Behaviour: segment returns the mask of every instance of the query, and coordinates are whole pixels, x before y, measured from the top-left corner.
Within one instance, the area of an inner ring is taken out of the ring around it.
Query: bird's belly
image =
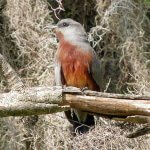
[[[62,65],[63,75],[64,73],[65,84],[68,86],[74,86],[80,88],[88,87],[89,89],[93,89],[94,85],[94,84],[89,73],[88,69],[88,65],[80,62],[81,63],[77,62],[76,63],[70,64],[66,64]]]
[[[87,75],[85,73],[77,72],[71,72],[67,74],[66,77],[66,85],[70,86],[74,86],[79,88],[88,87]]]

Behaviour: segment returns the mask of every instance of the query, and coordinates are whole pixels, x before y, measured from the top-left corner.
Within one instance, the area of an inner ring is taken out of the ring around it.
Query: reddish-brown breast
[[[87,51],[80,49],[76,46],[72,45],[68,42],[63,40],[64,41],[60,41],[58,50],[56,55],[56,59],[58,59],[61,64],[62,74],[62,75],[64,79],[63,84],[69,86],[74,86],[80,88],[88,87],[89,89],[99,91],[99,88],[95,81],[90,73],[90,65],[93,58],[93,54],[91,51]]]

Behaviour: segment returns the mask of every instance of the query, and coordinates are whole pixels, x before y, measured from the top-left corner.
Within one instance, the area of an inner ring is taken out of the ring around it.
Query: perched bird
[[[101,72],[100,67],[100,63],[93,49],[90,45],[88,41],[86,32],[81,24],[73,20],[68,18],[69,19],[64,19],[60,20],[54,28],[54,32],[55,32],[59,42],[58,48],[55,57],[55,77],[56,85],[75,86],[73,87],[83,88],[87,87],[88,89],[96,91],[100,91],[101,89],[102,80],[100,76]],[[79,133],[83,133],[87,132],[90,128],[91,126],[95,125],[94,116],[80,110],[74,109],[69,110],[71,111],[66,111],[65,114],[67,118],[73,125],[75,131]]]

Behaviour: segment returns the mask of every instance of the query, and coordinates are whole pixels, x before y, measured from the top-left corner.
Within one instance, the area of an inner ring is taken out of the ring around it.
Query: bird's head
[[[82,41],[87,41],[87,35],[82,25],[79,23],[69,18],[65,19],[63,19],[59,21],[56,25],[56,26],[53,27],[57,37],[59,41],[63,40],[74,42],[72,43],[79,41],[79,42]]]

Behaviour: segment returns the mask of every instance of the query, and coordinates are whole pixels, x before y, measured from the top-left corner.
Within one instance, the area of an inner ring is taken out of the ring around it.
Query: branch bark
[[[62,103],[62,89],[60,88],[56,88],[56,89],[52,87],[48,88],[44,87],[32,87],[34,88],[22,89],[22,91],[12,91],[8,93],[1,93],[0,96],[0,117],[15,116],[24,116],[37,115],[54,113],[68,110],[68,106],[59,106],[58,104]]]
[[[141,115],[146,116],[150,116],[150,100],[145,100],[139,99],[134,100],[130,99],[110,98],[106,97],[88,96],[84,95],[78,95],[66,94],[64,97],[64,101],[66,104],[70,104],[71,107],[80,109],[91,112],[107,115],[122,116]],[[110,96],[111,98],[111,93]]]
[[[102,115],[121,116],[125,117],[128,116],[132,116],[139,115],[147,117],[150,117],[150,97],[148,96],[136,96],[126,95],[124,98],[123,95],[117,94],[102,93],[98,92],[90,91],[88,90],[84,92],[80,91],[80,89],[76,88],[67,88],[63,89],[60,87],[34,87],[26,89],[25,89],[21,91],[12,91],[8,93],[4,93],[0,94],[0,117],[13,116],[20,116],[45,114],[57,112],[62,111],[69,109],[69,106],[73,108],[81,109],[81,110]]]

